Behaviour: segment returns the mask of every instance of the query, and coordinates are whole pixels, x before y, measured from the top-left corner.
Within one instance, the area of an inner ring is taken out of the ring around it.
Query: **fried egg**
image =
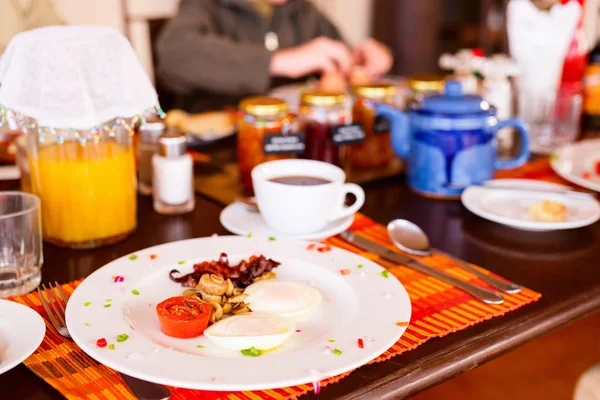
[[[265,280],[254,283],[247,287],[244,292],[247,296],[245,302],[251,311],[262,313],[276,315],[283,317],[290,318],[302,316],[311,312],[318,308],[322,301],[321,293],[313,287],[300,282],[272,279],[270,280]]]
[[[228,317],[212,325],[204,331],[204,335],[216,345],[223,349],[235,351],[239,351],[253,347],[260,350],[270,350],[280,346],[291,337],[295,330],[295,324],[293,321],[274,315],[252,312]]]

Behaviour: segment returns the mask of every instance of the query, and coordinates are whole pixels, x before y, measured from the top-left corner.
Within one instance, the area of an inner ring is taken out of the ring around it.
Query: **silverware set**
[[[54,329],[61,335],[66,338],[71,339],[65,320],[65,312],[68,300],[66,295],[57,282],[55,282],[54,287],[52,283],[48,283],[49,288],[42,284],[43,290],[37,289],[43,307],[47,314]],[[141,400],[167,400],[170,396],[170,391],[162,386],[125,375],[119,374],[135,397]],[[87,377],[93,382],[96,378],[89,376]],[[84,375],[86,370],[83,370]]]

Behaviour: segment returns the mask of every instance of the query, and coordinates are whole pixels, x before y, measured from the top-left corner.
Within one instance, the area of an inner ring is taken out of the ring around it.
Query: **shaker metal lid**
[[[158,141],[159,145],[159,155],[166,157],[177,157],[181,156],[185,154],[187,150],[186,141],[186,136],[177,130],[169,129],[159,137]]]
[[[142,142],[147,143],[156,143],[161,134],[165,131],[166,127],[165,123],[161,122],[146,122],[141,125],[139,129],[140,138]]]
[[[487,112],[491,107],[482,97],[475,95],[463,95],[461,84],[457,81],[452,80],[445,83],[445,93],[441,95],[435,95],[423,98],[421,110],[434,113],[455,114],[463,114],[483,112]]]

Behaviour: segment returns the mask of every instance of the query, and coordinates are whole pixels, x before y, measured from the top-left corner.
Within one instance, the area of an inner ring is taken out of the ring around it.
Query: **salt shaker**
[[[186,151],[186,136],[177,131],[169,130],[160,136],[158,142],[159,152],[152,157],[153,173],[153,192],[154,208],[156,212],[163,214],[182,214],[191,211],[195,207],[193,184],[193,161],[190,155]]]
[[[144,195],[152,195],[152,175],[153,171],[152,162],[153,155],[158,152],[158,137],[164,132],[166,125],[161,122],[144,123],[139,129],[140,139],[137,149],[138,153],[139,171],[138,184],[139,192]]]

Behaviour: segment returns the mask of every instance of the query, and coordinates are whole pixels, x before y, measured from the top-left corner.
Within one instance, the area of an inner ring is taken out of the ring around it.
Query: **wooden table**
[[[386,399],[406,397],[458,375],[557,328],[600,309],[600,222],[587,228],[572,231],[545,233],[530,233],[513,230],[483,220],[467,212],[460,203],[425,199],[410,192],[400,177],[365,185],[367,200],[362,212],[383,224],[394,218],[407,218],[422,226],[430,235],[433,245],[480,265],[542,293],[543,297],[539,302],[440,339],[432,340],[414,350],[385,362],[363,367],[338,383],[324,388],[318,399]],[[67,282],[84,277],[113,259],[143,248],[176,240],[227,233],[218,221],[222,206],[198,196],[194,213],[169,218],[154,213],[150,198],[142,197],[139,202],[138,230],[128,240],[109,247],[87,251],[73,251],[46,245],[44,251],[43,281]],[[61,395],[21,365],[0,377],[1,397],[8,399],[60,399]],[[318,398],[311,394],[303,398]]]

